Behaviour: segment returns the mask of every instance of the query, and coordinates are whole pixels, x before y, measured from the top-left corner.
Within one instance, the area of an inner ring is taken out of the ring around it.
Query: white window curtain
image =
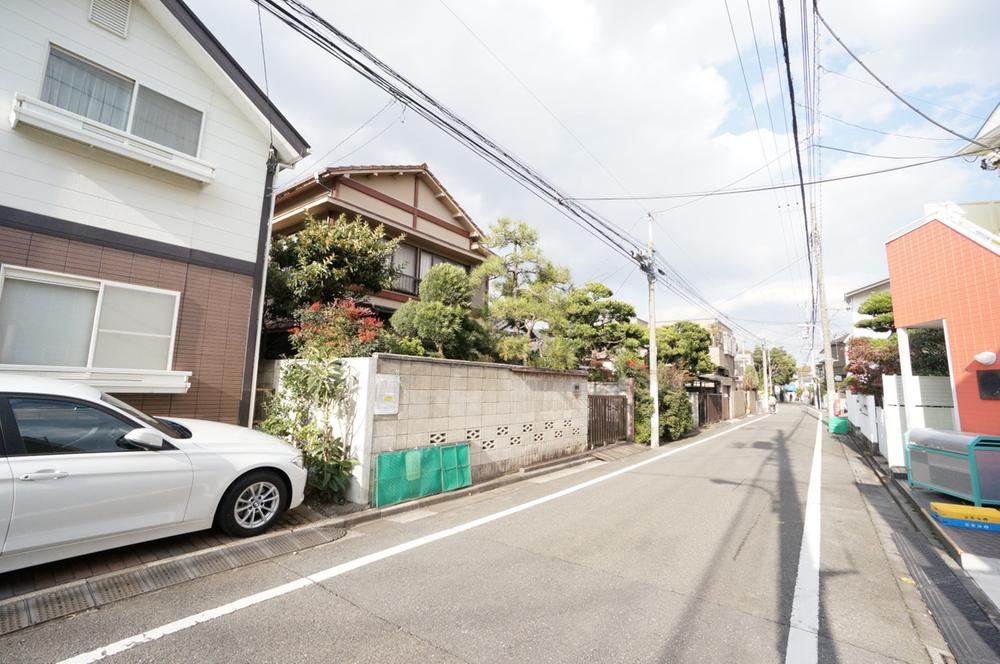
[[[93,367],[169,370],[169,363],[176,299],[174,295],[125,288],[107,285],[104,289],[93,359]]]
[[[87,364],[98,293],[97,288],[90,289],[17,279],[8,277],[4,279],[0,307],[0,363],[6,364],[81,367]]]
[[[42,100],[55,106],[121,130],[126,130],[134,83],[127,79],[117,76],[54,48],[50,52],[42,93]]]
[[[133,119],[131,132],[135,135],[172,148],[193,156],[197,156],[203,114],[197,110],[143,86],[139,86]]]

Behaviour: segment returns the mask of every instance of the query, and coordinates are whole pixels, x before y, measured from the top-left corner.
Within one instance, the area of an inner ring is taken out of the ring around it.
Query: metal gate
[[[588,445],[592,448],[626,440],[627,434],[627,397],[621,396],[590,395],[588,399],[589,416],[588,421]]]
[[[723,395],[719,394],[707,394],[703,393],[699,401],[700,411],[700,424],[704,426],[716,423],[724,419],[723,414]]]

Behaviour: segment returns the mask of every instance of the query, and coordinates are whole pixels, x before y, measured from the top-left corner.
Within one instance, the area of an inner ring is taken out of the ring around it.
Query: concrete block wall
[[[469,442],[473,482],[487,480],[539,462],[583,451],[587,444],[588,392],[585,372],[558,372],[494,364],[379,354],[375,356],[377,374],[400,375],[399,413],[395,415],[375,415],[372,424],[370,454],[434,445]]]

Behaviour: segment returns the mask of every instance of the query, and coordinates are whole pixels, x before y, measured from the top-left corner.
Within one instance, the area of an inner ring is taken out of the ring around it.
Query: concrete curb
[[[381,508],[373,508],[342,516],[323,518],[309,523],[166,558],[25,593],[0,601],[0,636],[76,613],[165,588],[212,574],[237,569],[285,555],[318,547],[338,540],[353,526],[455,499],[488,491],[518,482],[581,465],[593,460],[591,455],[594,450],[584,452],[465,488]],[[113,588],[117,594],[101,593],[103,587]],[[602,450],[611,449],[623,443],[598,448]],[[218,558],[225,558],[228,564],[220,565]],[[156,577],[158,581],[152,582],[146,577]],[[204,567],[206,571],[198,572],[198,567]]]
[[[965,570],[963,564],[963,550],[933,517],[930,513],[917,502],[888,468],[884,467],[860,445],[861,455],[865,462],[875,473],[884,487],[911,524],[921,533],[930,539],[938,541],[946,552],[952,563],[952,571],[961,580],[962,584],[997,630],[1000,631],[1000,610]]]

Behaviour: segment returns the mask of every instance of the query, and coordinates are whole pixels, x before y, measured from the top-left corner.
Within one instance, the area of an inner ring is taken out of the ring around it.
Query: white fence
[[[848,418],[852,425],[873,444],[892,467],[905,467],[905,434],[911,428],[925,427],[946,430],[956,429],[950,378],[939,376],[913,376],[906,385],[915,402],[907,409],[904,398],[904,377],[884,375],[883,380],[883,408],[876,407],[874,395],[847,395]],[[907,410],[912,421],[908,421]]]

